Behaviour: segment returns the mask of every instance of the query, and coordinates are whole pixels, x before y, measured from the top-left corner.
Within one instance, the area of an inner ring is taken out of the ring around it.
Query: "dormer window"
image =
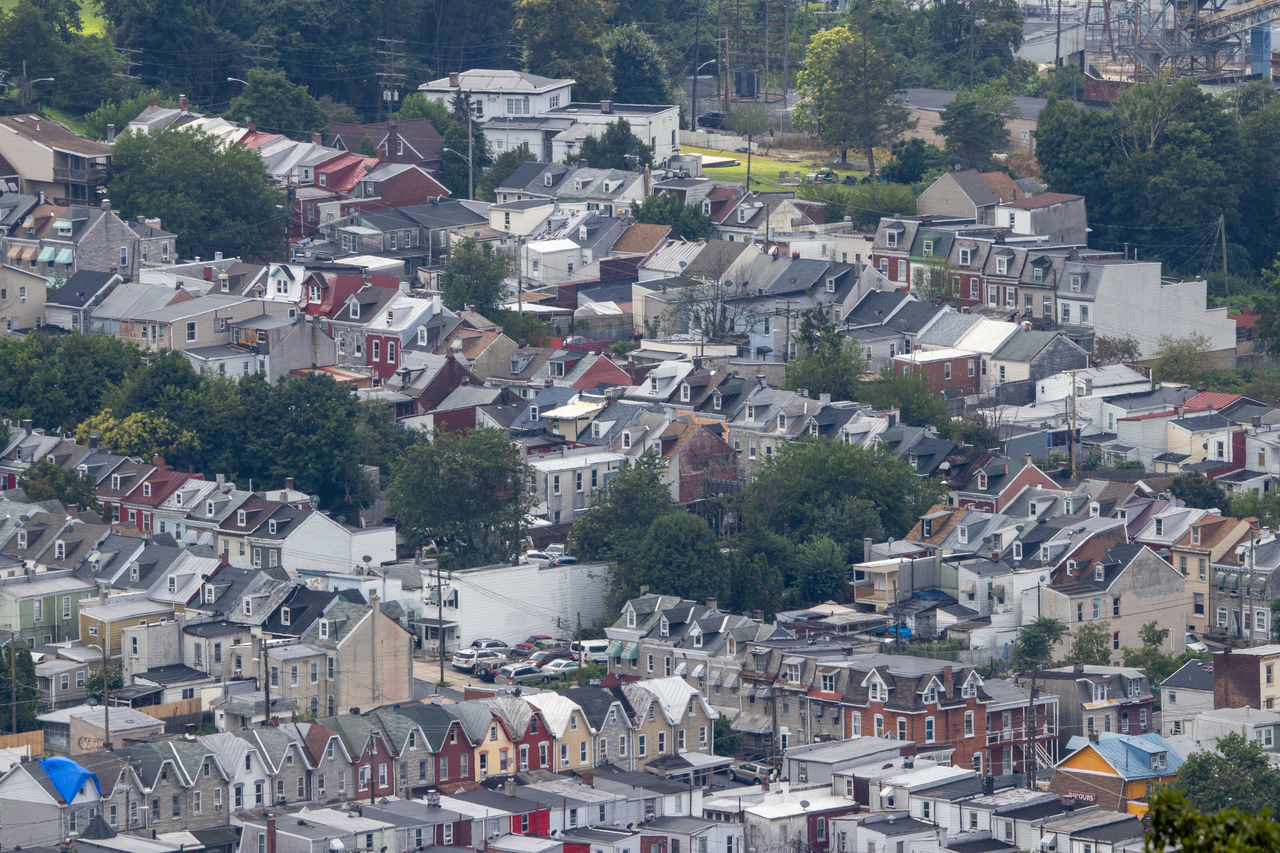
[[[151,497],[152,491],[151,483],[148,482],[143,484],[143,497]]]
[[[897,248],[898,244],[898,233],[895,231],[886,231],[886,244],[888,248]]]
[[[274,536],[277,532],[277,521],[274,519],[270,519],[268,523],[269,533]]]
[[[659,629],[659,635],[662,637],[669,637],[670,628],[669,623],[665,616],[661,618]]]
[[[634,609],[628,608],[626,612],[626,624],[627,628],[636,628],[636,615]]]
[[[932,256],[934,251],[934,241],[931,239],[926,239],[922,241],[922,253],[924,257]]]
[[[701,633],[696,633],[693,637],[693,646],[696,648],[701,648],[703,644],[703,637]]]
[[[978,488],[981,490],[986,490],[988,487],[988,475],[984,472],[980,472],[978,478]]]
[[[624,450],[632,448],[632,436],[630,431],[624,431],[621,435],[621,445]]]
[[[938,692],[935,684],[931,682],[923,693],[923,702],[926,704],[936,704],[938,701]]]
[[[1048,561],[1051,556],[1051,548],[1047,543],[1041,546],[1040,552],[1040,556],[1041,560]]]
[[[1097,582],[1103,582],[1105,578],[1105,570],[1102,563],[1098,563],[1095,568],[1094,579]]]
[[[28,541],[27,532],[24,530],[19,530],[17,534],[17,542],[19,550],[26,550],[28,546]]]
[[[681,402],[689,402],[691,395],[689,384],[682,382],[680,386],[680,398]]]
[[[544,187],[551,187],[553,184],[553,175],[549,172],[544,174],[543,184],[544,182]]]
[[[1043,268],[1039,266],[1034,266],[1032,269],[1032,281],[1036,283],[1041,283],[1043,280]]]
[[[55,541],[55,559],[62,560],[66,558],[66,543],[60,539]]]
[[[921,524],[921,533],[923,538],[930,538],[932,535],[932,519],[928,518],[923,518]]]
[[[958,528],[958,540],[960,544],[967,544],[969,539],[968,534],[968,526],[962,526]]]
[[[1013,555],[1014,559],[1019,561],[1023,559],[1023,544],[1020,542],[1013,542]]]
[[[1096,502],[1091,502],[1090,507],[1089,513],[1091,518],[1096,518],[1100,516],[1100,504]]]
[[[119,474],[112,474],[112,490],[118,491],[121,487],[121,478]]]
[[[704,199],[701,204],[701,208],[703,215],[710,216],[711,214],[711,203],[708,199]]]
[[[746,420],[751,421],[755,421],[755,406],[752,404],[748,404],[746,407]]]
[[[720,411],[722,407],[723,398],[718,390],[713,393],[712,402],[712,407],[714,411]]]
[[[1192,527],[1191,532],[1191,544],[1195,546],[1199,546],[1201,542],[1200,527]]]
[[[1073,576],[1077,567],[1077,561],[1073,560],[1068,560],[1066,564],[1066,572],[1068,577]]]
[[[178,507],[182,507],[183,503],[183,494],[180,490],[179,492],[175,493],[175,505]]]
[[[214,501],[210,500],[206,504],[206,514],[209,516],[213,516],[215,513],[215,505]]]
[[[1162,536],[1164,532],[1164,520],[1161,518],[1155,518],[1155,536]]]
[[[1072,292],[1080,292],[1082,288],[1082,276],[1078,273],[1073,273],[1070,277],[1070,284]]]
[[[329,622],[326,620],[320,620],[318,623],[318,635],[320,639],[327,639],[329,636]]]
[[[738,213],[737,220],[739,224],[745,224],[748,218],[749,209],[745,207],[739,207],[737,213]]]
[[[777,417],[777,431],[782,432],[786,430],[787,426],[787,419],[785,413],[780,412]]]
[[[349,303],[349,317],[353,319],[358,319],[360,314],[359,303],[354,300]]]
[[[177,580],[175,576],[170,576],[168,579],[168,593],[176,593],[177,587]]]
[[[658,377],[651,375],[649,378],[649,387],[651,393],[656,393],[658,390]]]
[[[252,599],[245,597],[242,601],[243,616],[252,616]]]
[[[964,266],[969,266],[972,261],[972,249],[968,248],[961,248],[959,251],[959,265]]]
[[[216,597],[216,589],[212,586],[205,586],[204,591],[204,602],[207,604],[213,604]]]
[[[281,624],[284,626],[291,626],[291,612],[289,607],[283,607],[281,610]]]
[[[540,418],[539,406],[535,405],[531,405],[529,409],[529,417],[531,422],[538,422]]]
[[[999,275],[1008,275],[1008,257],[996,257],[996,273]]]

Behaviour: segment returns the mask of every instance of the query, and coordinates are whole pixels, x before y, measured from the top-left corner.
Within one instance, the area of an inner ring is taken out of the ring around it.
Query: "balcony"
[[[102,183],[106,178],[107,167],[106,163],[91,163],[85,166],[75,167],[55,166],[53,170],[54,181],[76,184],[95,185]]]
[[[1025,727],[1018,726],[1012,728],[986,732],[986,744],[990,746],[1020,743],[1025,741]],[[1038,740],[1052,737],[1056,737],[1056,726],[1052,724],[1046,724],[1037,728],[1036,739]]]

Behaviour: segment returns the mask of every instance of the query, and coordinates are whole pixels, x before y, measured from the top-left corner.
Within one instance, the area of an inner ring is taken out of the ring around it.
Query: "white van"
[[[585,657],[586,661],[594,663],[605,663],[608,659],[607,653],[610,640],[605,639],[592,639],[579,642],[572,642],[569,647],[577,659]]]

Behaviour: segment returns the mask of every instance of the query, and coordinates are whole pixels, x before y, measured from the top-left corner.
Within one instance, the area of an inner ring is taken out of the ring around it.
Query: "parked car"
[[[704,114],[697,119],[697,123],[699,127],[707,129],[727,129],[728,125],[728,116],[721,112],[713,111]]]
[[[530,636],[525,640],[517,644],[512,648],[510,653],[512,657],[525,657],[538,650],[549,647],[554,644],[550,635],[535,634]]]
[[[760,784],[773,778],[775,770],[772,766],[762,762],[743,762],[731,766],[729,773],[737,781],[747,784]]]
[[[1193,633],[1186,633],[1185,640],[1185,647],[1187,651],[1200,652],[1208,651],[1209,647]]]
[[[554,562],[554,558],[546,552],[531,550],[525,552],[522,559],[523,563],[536,565],[542,567],[548,567]]]
[[[504,665],[497,672],[495,680],[496,684],[539,684],[548,680],[548,675],[538,667],[527,663],[517,663]]]
[[[592,640],[585,640],[580,643],[576,642],[571,643],[569,647],[577,659],[595,663],[607,663],[609,642],[607,639],[594,639]]]
[[[472,641],[470,647],[476,649],[493,649],[505,653],[509,651],[509,645],[501,640],[490,638],[481,638]]]
[[[503,664],[499,661],[481,660],[474,665],[473,674],[480,680],[487,683],[492,683],[496,680],[496,676],[499,669]]]
[[[552,660],[563,659],[574,660],[575,656],[571,650],[565,647],[553,647],[551,648],[541,649],[529,655],[528,660],[529,662],[539,666],[543,666]]]
[[[505,655],[492,649],[473,649],[469,648],[460,650],[453,655],[451,665],[454,669],[463,672],[474,673],[476,665],[482,661],[505,661]]]
[[[542,672],[551,680],[567,677],[577,672],[580,667],[576,661],[569,659],[558,658],[548,662],[541,667]]]

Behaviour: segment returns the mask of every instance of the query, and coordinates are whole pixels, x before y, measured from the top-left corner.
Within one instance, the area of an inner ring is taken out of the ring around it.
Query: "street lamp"
[[[473,158],[470,152],[471,146],[471,136],[469,132],[469,153],[465,155],[455,150],[448,147],[443,147],[442,152],[453,153],[466,161],[468,165],[468,198],[474,198],[474,173]]]
[[[237,82],[247,86],[249,84],[247,80],[235,77],[229,76],[225,79],[229,82]]]
[[[693,71],[692,92],[692,105],[691,128],[693,132],[697,132],[698,110],[698,86],[699,72],[707,66],[718,62],[718,58],[714,58],[702,63]]]
[[[25,77],[19,78],[18,85],[22,95],[22,104],[24,112],[28,109],[35,84],[45,82],[55,82],[55,77],[46,77],[31,79]]]

